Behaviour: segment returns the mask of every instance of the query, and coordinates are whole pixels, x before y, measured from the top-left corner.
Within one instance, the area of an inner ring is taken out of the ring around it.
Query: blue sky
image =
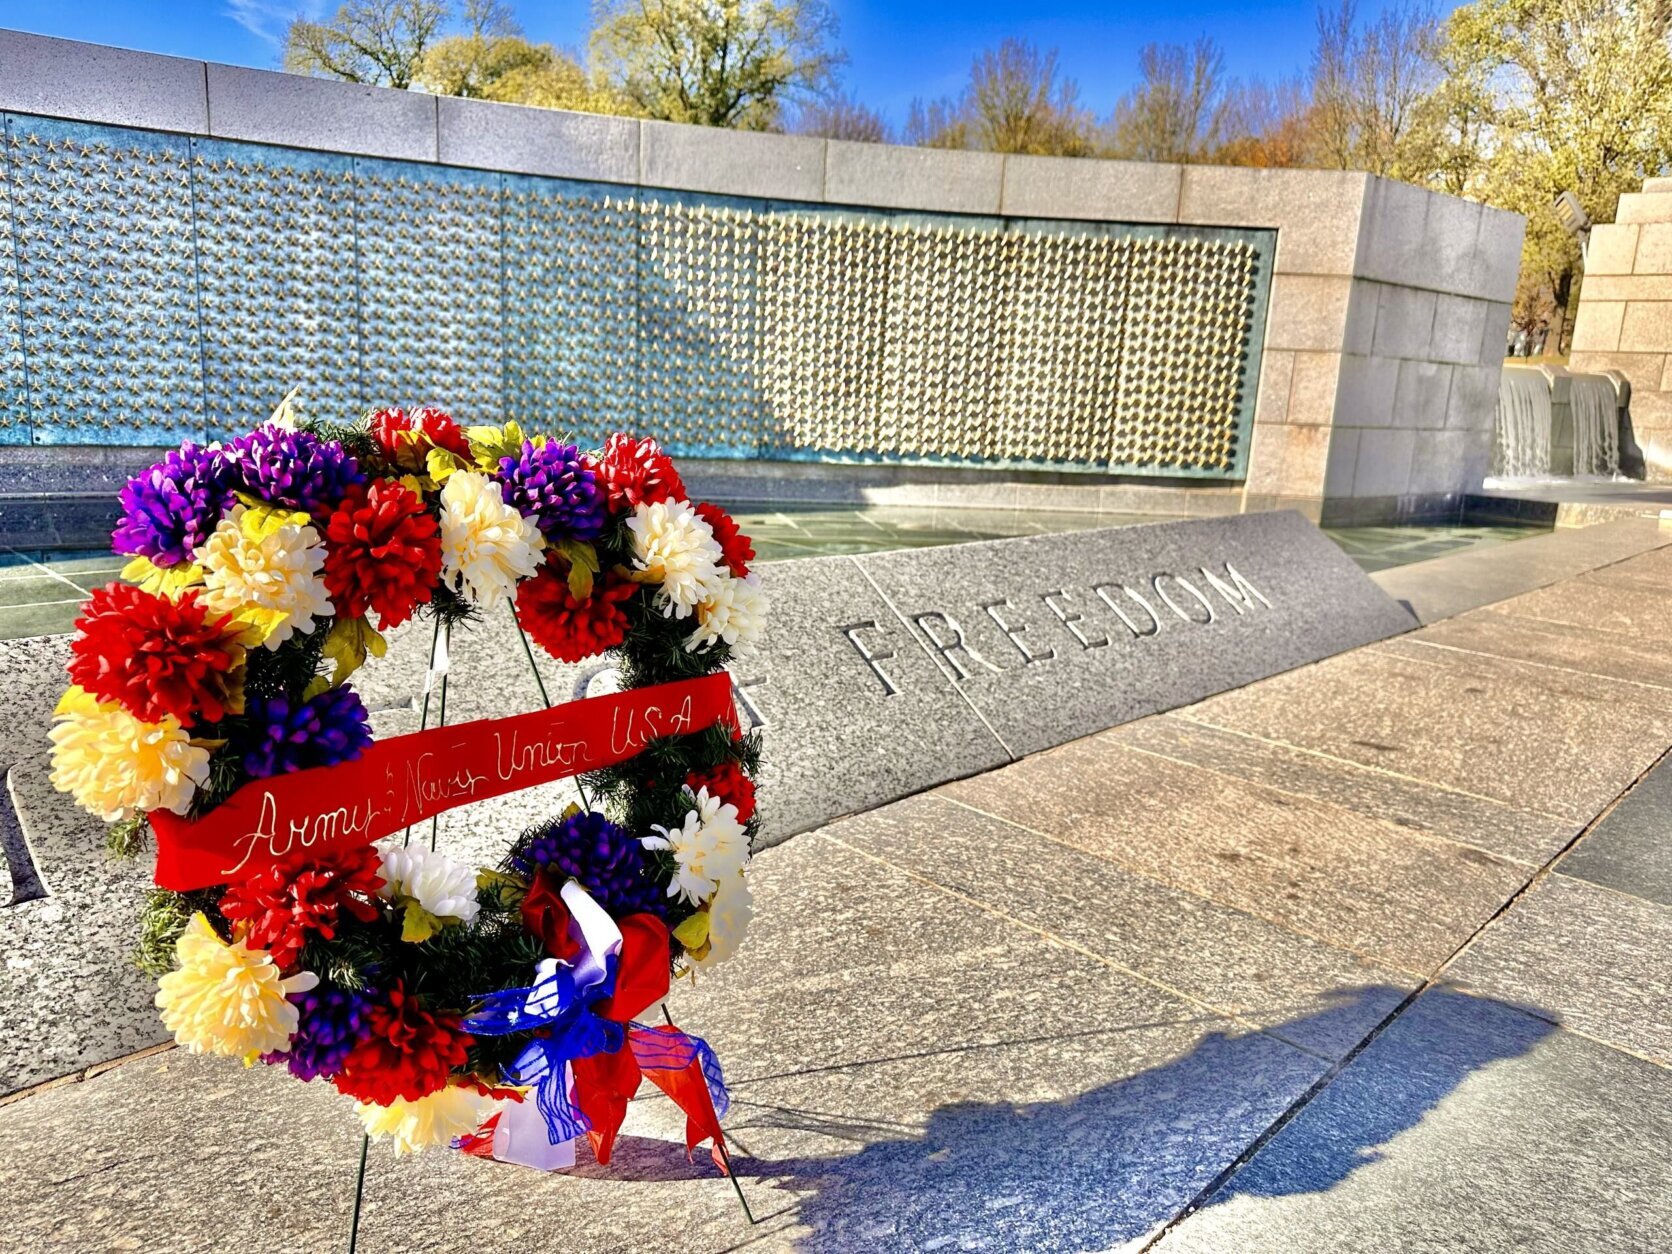
[[[1089,0],[1040,0],[1034,4],[993,3],[988,0],[833,0],[850,60],[844,80],[854,93],[900,121],[912,97],[954,93],[963,82],[973,53],[1011,34],[1060,50],[1065,70],[1080,82],[1084,101],[1103,114],[1134,78],[1138,48],[1149,41],[1186,42],[1205,32],[1219,40],[1233,75],[1276,77],[1303,70],[1312,46],[1315,4],[1296,0],[1177,0],[1140,9]],[[0,4],[0,26],[243,65],[275,66],[283,30],[290,16],[333,8],[338,0],[75,0],[7,0]],[[512,0],[528,35],[564,46],[579,46],[588,25],[589,0]],[[1376,9],[1375,0],[1362,0],[1362,11]]]

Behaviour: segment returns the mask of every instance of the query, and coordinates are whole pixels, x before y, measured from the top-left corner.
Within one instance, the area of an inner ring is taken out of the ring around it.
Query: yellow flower
[[[184,815],[198,786],[208,776],[209,749],[193,744],[178,720],[170,714],[158,723],[141,722],[117,703],[101,703],[78,686],[71,686],[60,701],[51,732],[52,783],[59,791],[71,794],[81,806],[108,823],[133,817],[136,811],[167,810]]]
[[[475,1132],[498,1103],[467,1086],[450,1085],[416,1100],[396,1099],[388,1107],[357,1102],[356,1110],[368,1135],[375,1140],[393,1139],[393,1152],[397,1155],[413,1153],[428,1147],[448,1145],[454,1138]]]
[[[543,555],[543,539],[536,525],[504,502],[500,483],[474,471],[458,471],[448,476],[441,493],[440,521],[444,580],[472,603],[487,609],[511,594],[518,580],[531,577],[538,571]]]
[[[224,518],[194,556],[204,575],[203,603],[216,613],[231,614],[259,629],[262,644],[273,650],[298,631],[306,635],[314,629],[315,619],[334,613],[321,573],[327,552],[319,534],[303,514],[262,506],[254,508],[238,505]]]
[[[161,977],[155,999],[165,1026],[189,1052],[219,1054],[251,1061],[262,1052],[286,1050],[298,1025],[298,1009],[287,999],[291,993],[308,991],[318,984],[318,976],[306,971],[285,978],[267,951],[249,948],[243,940],[229,945],[220,939],[201,912],[194,915],[176,944],[177,969]]]

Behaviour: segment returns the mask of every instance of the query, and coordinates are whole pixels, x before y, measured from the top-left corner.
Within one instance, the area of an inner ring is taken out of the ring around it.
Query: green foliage
[[[107,827],[106,838],[108,851],[115,857],[124,860],[134,858],[146,848],[149,828],[145,815],[141,814],[111,824]]]
[[[175,944],[195,912],[203,912],[224,936],[226,932],[226,922],[219,912],[218,903],[220,892],[218,888],[181,893],[156,888],[148,894],[141,916],[140,937],[133,959],[140,970],[155,978],[167,973],[174,965]]]

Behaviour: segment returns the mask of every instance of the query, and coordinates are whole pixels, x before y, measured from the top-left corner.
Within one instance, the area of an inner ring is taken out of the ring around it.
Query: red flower
[[[598,465],[599,478],[606,490],[609,507],[613,513],[623,513],[642,503],[652,504],[664,501],[686,499],[686,489],[671,459],[653,438],[636,439],[620,432],[608,437]]]
[[[452,1071],[464,1066],[473,1037],[459,1030],[457,1016],[433,1016],[397,981],[384,1001],[372,1007],[367,1014],[367,1034],[357,1043],[333,1081],[338,1090],[362,1102],[386,1106],[398,1098],[416,1100],[445,1086]]]
[[[747,823],[756,812],[756,789],[753,780],[746,774],[735,760],[729,760],[703,771],[692,771],[686,777],[686,787],[694,793],[701,788],[706,788],[709,794],[735,806],[739,822]]]
[[[570,930],[570,913],[560,894],[562,884],[554,884],[552,875],[544,868],[535,873],[521,905],[521,916],[525,928],[540,940],[550,955],[566,962],[573,961],[581,948]]]
[[[426,512],[422,499],[403,484],[390,480],[375,480],[369,485],[354,485],[326,523],[327,552],[323,578],[338,616],[361,617],[370,609],[379,613],[379,630],[386,630],[408,620],[418,605],[430,601],[441,567],[441,543],[436,519]]]
[[[239,630],[230,615],[213,615],[190,590],[176,602],[130,585],[114,583],[94,591],[81,611],[67,669],[73,682],[101,701],[117,701],[141,721],[158,722],[170,714],[188,727],[200,718],[213,723],[225,717],[241,674],[244,653],[235,640]]]
[[[708,523],[721,548],[723,561],[733,575],[739,578],[745,577],[749,574],[748,563],[754,560],[756,555],[749,537],[741,534],[734,519],[718,506],[710,503],[703,503],[695,506],[694,513]]]
[[[292,965],[312,932],[328,940],[335,938],[339,914],[344,911],[362,922],[370,922],[379,914],[373,899],[384,882],[379,873],[380,860],[375,846],[342,846],[290,855],[252,878],[228,887],[219,906],[228,920],[249,922],[245,938],[252,947],[268,950],[281,969]]]
[[[539,645],[560,662],[577,662],[623,643],[629,621],[621,604],[633,595],[639,585],[609,572],[595,579],[592,595],[584,601],[574,598],[567,584],[568,561],[555,553],[550,555],[534,578],[520,582],[517,593],[517,615],[525,630]]]
[[[398,408],[388,408],[376,411],[370,417],[370,433],[388,459],[413,469],[423,469],[426,445],[448,450],[470,463],[472,455],[466,435],[446,413],[436,408],[425,406],[408,413]],[[415,445],[398,437],[400,432],[417,431],[424,439]]]

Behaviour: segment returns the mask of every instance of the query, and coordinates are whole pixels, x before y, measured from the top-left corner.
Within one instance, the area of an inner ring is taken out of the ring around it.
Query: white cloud
[[[283,44],[286,32],[292,20],[299,16],[311,20],[319,20],[327,6],[327,0],[226,0],[225,14],[256,37],[278,48]]]

